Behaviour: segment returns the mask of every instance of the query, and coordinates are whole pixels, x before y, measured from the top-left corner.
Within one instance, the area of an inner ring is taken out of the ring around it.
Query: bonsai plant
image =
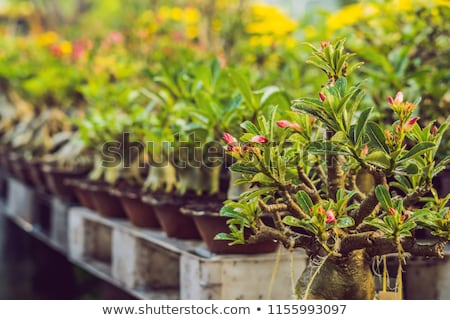
[[[450,118],[438,127],[431,123],[425,127],[420,126],[418,117],[412,115],[417,103],[406,101],[400,92],[387,101],[397,118],[392,124],[377,123],[371,119],[374,107],[363,109],[361,104],[364,94],[360,84],[351,85],[347,83],[347,76],[359,67],[359,63],[350,64],[353,54],[344,52],[344,40],[322,42],[319,49],[312,46],[313,56],[307,61],[326,73],[326,81],[319,91],[317,98],[302,98],[295,101],[292,108],[296,113],[293,120],[277,120],[277,108],[273,109],[268,117],[260,116],[256,122],[243,122],[245,132],[240,139],[229,139],[227,148],[236,160],[230,170],[243,174],[240,183],[252,183],[255,187],[241,195],[239,201],[227,201],[221,211],[222,215],[229,218],[230,233],[217,234],[216,239],[232,241],[232,244],[253,243],[272,238],[289,249],[304,248],[309,256],[309,263],[297,283],[295,290],[295,297],[306,299],[373,299],[375,295],[374,279],[370,268],[373,257],[396,253],[400,262],[396,287],[401,291],[401,268],[404,256],[411,255],[443,258],[444,248],[450,237],[450,211],[446,204],[450,195],[443,199],[424,197],[431,192],[435,194],[431,181],[446,164],[435,162],[435,156],[443,135],[450,123]],[[432,242],[422,243],[415,237],[415,231],[422,228],[429,229],[434,236]],[[261,220],[263,213],[270,214],[273,220],[272,227]],[[252,235],[244,236],[249,228]]]

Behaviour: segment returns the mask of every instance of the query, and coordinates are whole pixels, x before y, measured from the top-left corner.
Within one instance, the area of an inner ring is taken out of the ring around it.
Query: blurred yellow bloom
[[[293,37],[289,37],[285,39],[283,43],[286,48],[291,49],[295,48],[297,46],[297,42]]]
[[[212,21],[212,27],[213,31],[217,32],[221,30],[222,28],[222,24],[220,20],[216,19]]]
[[[327,21],[327,25],[330,33],[339,29],[373,17],[379,15],[380,21],[383,17],[382,14],[388,10],[391,12],[407,12],[416,10],[420,7],[432,7],[430,8],[441,6],[450,7],[450,0],[394,0],[385,4],[375,3],[359,3],[346,6],[332,15],[330,15]]]
[[[171,18],[176,21],[181,21],[183,18],[183,11],[182,9],[178,7],[175,7],[171,9]]]
[[[158,18],[162,20],[166,20],[170,19],[172,15],[171,12],[171,8],[167,6],[161,6],[157,12],[157,14]]]
[[[56,43],[58,40],[58,34],[54,32],[50,31],[38,35],[36,40],[38,45],[43,46],[47,46]]]
[[[71,42],[67,41],[63,41],[60,46],[61,53],[64,55],[70,55],[72,52],[72,46]]]
[[[198,26],[194,25],[190,25],[186,27],[186,35],[189,39],[193,39],[197,38],[199,34],[199,30]]]
[[[379,7],[374,4],[364,4],[358,3],[356,4],[348,5],[337,12],[331,15],[328,19],[327,24],[330,31],[334,31],[342,28],[346,26],[354,24],[359,21],[373,16],[379,13]]]
[[[186,8],[184,12],[184,21],[188,24],[196,24],[200,19],[200,13],[198,9],[191,7],[187,8]]]
[[[251,46],[269,46],[273,45],[275,39],[282,41],[284,37],[286,37],[297,29],[297,23],[292,19],[286,15],[277,7],[263,4],[254,4],[251,8],[251,15],[250,22],[245,27],[245,31],[252,36],[249,41]],[[260,38],[255,36],[260,35]]]

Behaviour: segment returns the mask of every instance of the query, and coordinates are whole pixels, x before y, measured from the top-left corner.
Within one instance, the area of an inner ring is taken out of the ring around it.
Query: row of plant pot
[[[34,188],[51,193],[68,201],[76,201],[106,218],[112,218],[127,219],[136,227],[152,229],[161,229],[170,237],[181,239],[202,239],[210,252],[217,254],[256,254],[274,252],[279,244],[270,240],[259,243],[234,246],[230,246],[228,241],[213,239],[217,234],[229,232],[226,217],[220,216],[219,212],[223,201],[218,197],[181,196],[159,192],[142,192],[140,187],[132,187],[125,184],[112,186],[105,183],[87,179],[88,171],[63,170],[54,165],[37,161],[26,161],[14,154],[0,153],[0,164],[12,175],[26,184]]]

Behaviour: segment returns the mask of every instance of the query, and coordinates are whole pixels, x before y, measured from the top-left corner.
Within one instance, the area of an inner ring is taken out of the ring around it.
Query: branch
[[[318,247],[314,237],[295,233],[289,230],[290,229],[286,230],[286,233],[272,227],[267,226],[262,223],[257,227],[256,233],[248,238],[246,242],[249,244],[253,244],[265,241],[271,240],[275,240],[280,242],[286,248],[303,248],[309,250],[314,250],[314,248]]]
[[[426,185],[421,187],[417,189],[413,192],[407,195],[403,198],[403,202],[405,207],[409,207],[417,203],[420,199],[422,197],[431,190],[432,186],[432,184],[428,184]]]
[[[379,256],[392,253],[398,253],[398,245],[395,239],[386,239],[381,232],[365,232],[363,233],[348,236],[342,239],[340,250],[341,254],[345,255],[355,250],[362,249],[367,249],[367,253],[371,256]],[[410,237],[408,238],[403,238],[400,243],[404,251],[416,256],[434,257],[443,258],[444,256],[444,248],[448,240],[440,240],[432,244],[418,244],[415,239]]]
[[[366,217],[370,215],[376,210],[378,205],[378,201],[375,194],[375,190],[372,190],[367,196],[360,204],[359,208],[352,210],[350,215],[355,221],[356,228]],[[388,188],[387,180],[383,172],[379,171],[375,169],[372,169],[371,172],[374,175],[375,185],[384,185]]]
[[[312,199],[314,203],[318,203],[319,202],[321,198],[319,193],[312,181],[304,171],[302,167],[298,166],[297,167],[297,171],[299,179],[305,184],[304,189]]]

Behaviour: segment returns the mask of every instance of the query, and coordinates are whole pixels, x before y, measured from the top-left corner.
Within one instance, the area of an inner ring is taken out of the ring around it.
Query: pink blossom
[[[324,102],[326,99],[326,97],[323,93],[319,92],[319,97],[322,102]]]
[[[367,145],[366,145],[362,148],[361,153],[362,156],[366,156],[368,153],[369,149]]]
[[[279,120],[281,121],[277,121],[277,125],[281,128],[291,128],[297,131],[301,131],[301,126],[299,124],[290,122],[291,121],[285,120]]]
[[[110,32],[107,38],[108,38],[109,43],[117,44],[122,42],[123,40],[123,36],[120,32],[116,31],[111,31],[113,32]]]
[[[398,104],[402,103],[404,98],[403,93],[399,91],[396,95],[394,100],[390,95],[388,98],[388,100],[389,104],[394,105],[394,104]]]
[[[234,144],[238,142],[238,141],[235,137],[230,134],[225,132],[223,135],[223,140],[228,144]]]
[[[257,135],[253,137],[248,141],[255,143],[264,144],[268,142],[269,141],[266,137],[259,135]]]
[[[336,224],[337,222],[336,218],[332,210],[328,210],[327,209],[326,214],[327,217],[325,221],[328,225],[328,223],[332,223]]]

